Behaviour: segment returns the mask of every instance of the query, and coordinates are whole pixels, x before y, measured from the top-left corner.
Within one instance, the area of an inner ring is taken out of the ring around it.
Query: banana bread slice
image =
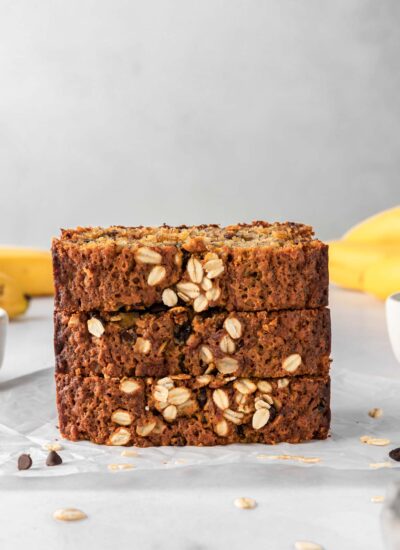
[[[212,372],[238,376],[263,377],[279,377],[305,375],[327,375],[329,370],[330,340],[330,312],[327,308],[268,312],[223,312],[215,310],[195,315],[192,308],[179,306],[152,313],[140,312],[116,313],[90,313],[82,312],[71,314],[61,311],[55,311],[55,336],[56,368],[58,372],[85,376],[94,375],[117,378],[125,376],[152,376],[161,377],[178,373],[196,375]]]
[[[254,222],[223,227],[213,225],[186,227],[140,227],[80,228],[73,230],[62,230],[60,239],[54,239],[52,244],[56,307],[70,312],[99,310],[140,309],[163,303],[169,307],[187,304],[196,312],[204,311],[210,307],[222,307],[231,311],[251,311],[314,308],[328,305],[328,246],[313,238],[313,230],[308,226],[292,223],[278,223]]]
[[[167,445],[192,445],[201,446],[234,443],[266,443],[273,444],[281,442],[299,443],[313,439],[325,439],[328,435],[330,420],[330,377],[312,377],[304,376],[287,379],[227,379],[205,375],[194,378],[183,375],[167,377],[162,379],[144,378],[108,379],[94,376],[80,377],[57,374],[56,381],[60,431],[63,437],[72,440],[89,440],[95,443],[113,445],[134,445],[140,447]]]

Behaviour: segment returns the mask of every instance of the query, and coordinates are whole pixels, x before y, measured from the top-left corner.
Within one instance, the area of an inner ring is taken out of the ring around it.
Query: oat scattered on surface
[[[384,496],[382,495],[376,495],[371,497],[371,502],[374,503],[380,503],[384,502]]]
[[[244,509],[254,509],[257,505],[256,501],[254,499],[247,497],[239,497],[234,500],[234,504],[237,508]]]
[[[308,541],[296,541],[294,545],[295,549],[298,550],[323,550],[322,546],[316,543]]]
[[[82,511],[76,508],[65,508],[63,509],[59,509],[54,512],[53,518],[62,521],[77,521],[82,520],[87,518],[87,515]]]
[[[389,439],[383,438],[378,438],[366,435],[360,437],[360,441],[363,443],[376,446],[384,446],[389,445],[391,441]]]
[[[368,415],[372,418],[378,418],[382,417],[383,413],[383,412],[382,408],[371,408],[373,409],[369,410]]]
[[[386,461],[387,462],[370,463],[369,466],[373,469],[387,468],[391,468],[392,467],[391,463]]]
[[[275,455],[263,454],[259,454],[255,457],[259,459],[282,460],[291,460],[299,462],[308,463],[317,463],[321,462],[321,458],[317,457],[308,457],[296,455]]]
[[[121,456],[124,457],[134,457],[139,456],[139,453],[136,451],[128,449],[123,449],[125,450],[121,451]]]
[[[58,451],[62,450],[62,446],[60,443],[56,442],[51,442],[43,444],[42,448],[45,450],[50,451]]]
[[[136,467],[132,464],[124,463],[112,463],[114,464],[110,464],[107,466],[110,471],[117,471],[130,470]]]

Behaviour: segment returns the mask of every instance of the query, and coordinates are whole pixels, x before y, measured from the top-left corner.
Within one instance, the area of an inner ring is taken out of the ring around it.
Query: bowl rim
[[[389,301],[396,302],[400,302],[400,291],[398,291],[388,296],[386,300]]]

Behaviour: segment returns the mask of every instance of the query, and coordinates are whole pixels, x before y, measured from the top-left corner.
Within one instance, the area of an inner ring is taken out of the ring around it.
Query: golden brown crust
[[[330,421],[329,398],[329,377],[295,377],[285,384],[277,380],[244,380],[238,379],[222,382],[211,377],[206,381],[204,377],[197,378],[152,380],[130,379],[126,389],[135,390],[129,394],[123,391],[120,380],[92,377],[82,378],[58,374],[56,380],[60,430],[63,436],[72,440],[86,439],[101,444],[135,445],[141,447],[164,445],[195,445],[199,446],[234,443],[265,443],[274,444],[283,441],[294,443],[327,438]]]
[[[254,222],[223,227],[212,225],[151,228],[141,227],[80,228],[64,231],[52,245],[55,285],[55,332],[57,400],[61,433],[70,440],[88,439],[96,443],[148,446],[153,445],[210,445],[243,442],[275,443],[286,441],[294,443],[327,437],[330,419],[329,390],[330,316],[326,307],[328,296],[328,247],[315,239],[311,228],[302,224]]]
[[[205,314],[194,314],[191,308],[176,307],[155,313],[136,312],[126,313],[87,313],[83,312],[71,314],[61,311],[55,311],[55,335],[56,367],[58,372],[80,375],[97,375],[109,377],[138,376],[154,376],[161,377],[178,373],[198,375],[208,372],[217,372],[221,361],[228,357],[237,362],[237,368],[230,373],[239,376],[262,377],[277,377],[301,375],[326,375],[329,370],[330,338],[330,311],[325,309],[267,312],[242,312],[228,313],[211,310]],[[294,354],[299,354],[302,360],[294,371],[290,372],[284,369],[284,360]],[[99,320],[105,332],[99,336],[92,334],[89,326],[92,319]]]
[[[163,301],[163,290],[168,289],[177,294],[181,304],[187,303],[199,312],[211,307],[222,307],[230,311],[251,311],[312,308],[327,305],[328,287],[328,250],[326,245],[312,238],[312,228],[299,224],[268,224],[264,221],[221,228],[217,226],[142,228],[81,228],[63,231],[60,239],[54,239],[52,246],[57,308],[72,312],[79,311],[146,308]],[[188,272],[189,261],[200,262],[199,272],[204,280],[204,286]],[[188,296],[179,289],[183,282],[196,286]]]

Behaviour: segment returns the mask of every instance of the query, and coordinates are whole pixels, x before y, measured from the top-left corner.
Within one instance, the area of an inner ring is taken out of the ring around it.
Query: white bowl
[[[393,294],[386,299],[386,318],[389,337],[393,351],[398,361],[400,362],[400,292]]]
[[[390,487],[386,496],[383,509],[381,515],[381,523],[384,537],[385,547],[388,550],[399,550],[400,546],[400,485],[397,483]]]
[[[2,364],[4,356],[6,340],[7,327],[8,321],[8,316],[6,311],[0,308],[0,369]]]

